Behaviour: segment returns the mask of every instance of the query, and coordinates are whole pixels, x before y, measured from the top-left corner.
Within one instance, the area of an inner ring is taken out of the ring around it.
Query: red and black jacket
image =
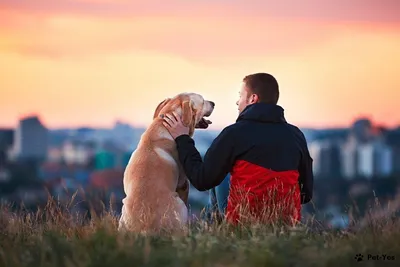
[[[312,162],[304,135],[297,127],[286,122],[283,108],[277,105],[257,103],[246,107],[244,111],[240,114],[235,123],[225,128],[214,140],[205,155],[203,161],[195,146],[194,140],[187,135],[183,135],[176,138],[176,142],[180,160],[187,176],[192,185],[200,191],[208,190],[220,184],[229,172],[231,174],[230,189],[227,206],[226,217],[228,221],[235,222],[240,221],[241,210],[246,209],[243,205],[247,206],[247,211],[250,215],[258,217],[267,214],[265,209],[275,210],[276,215],[284,218],[298,221],[301,217],[300,213],[301,205],[307,203],[312,199],[313,189],[313,179]],[[281,209],[277,210],[278,205]]]

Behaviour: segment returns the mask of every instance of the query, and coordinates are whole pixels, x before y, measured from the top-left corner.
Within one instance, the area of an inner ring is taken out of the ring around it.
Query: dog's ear
[[[195,111],[193,107],[193,103],[190,99],[190,101],[186,101],[182,102],[182,122],[184,126],[189,127],[189,135],[192,136],[194,132],[195,126]]]
[[[158,118],[159,113],[164,106],[172,99],[168,98],[159,103],[159,105],[157,107],[153,116],[153,118],[154,120],[157,116]]]
[[[187,101],[183,101],[182,104],[182,121],[184,126],[189,127],[189,126],[193,119],[193,104],[191,100]]]

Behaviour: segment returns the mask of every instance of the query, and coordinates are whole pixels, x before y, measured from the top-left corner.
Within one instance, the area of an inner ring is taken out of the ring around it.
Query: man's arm
[[[228,172],[230,172],[233,166],[235,160],[234,147],[235,139],[231,128],[227,127],[216,137],[207,151],[204,157],[204,163],[199,152],[195,147],[194,140],[188,135],[183,135],[179,136],[175,139],[177,146],[180,161],[182,165],[186,175],[193,186],[200,191],[206,191],[220,184],[224,179]]]
[[[305,204],[311,201],[311,200],[313,196],[313,185],[314,181],[313,170],[312,166],[313,160],[310,155],[307,144],[306,140],[303,134],[301,134],[302,138],[302,153],[301,160],[299,168],[299,175],[300,173],[299,181],[301,193],[301,204]]]

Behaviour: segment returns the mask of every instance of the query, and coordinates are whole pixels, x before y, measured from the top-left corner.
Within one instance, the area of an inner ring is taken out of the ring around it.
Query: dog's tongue
[[[204,119],[206,118],[202,118],[199,122],[195,127],[195,128],[204,129],[208,128],[209,124],[211,124],[213,123],[209,120]]]
[[[208,120],[204,118],[203,119],[202,117],[201,122],[209,124],[212,124],[212,121]]]

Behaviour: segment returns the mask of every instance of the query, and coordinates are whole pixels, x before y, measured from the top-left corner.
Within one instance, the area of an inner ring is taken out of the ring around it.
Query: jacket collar
[[[247,106],[239,115],[236,121],[245,120],[249,120],[262,122],[281,123],[286,123],[286,120],[284,116],[284,110],[281,106],[273,104],[260,103],[256,103]]]

